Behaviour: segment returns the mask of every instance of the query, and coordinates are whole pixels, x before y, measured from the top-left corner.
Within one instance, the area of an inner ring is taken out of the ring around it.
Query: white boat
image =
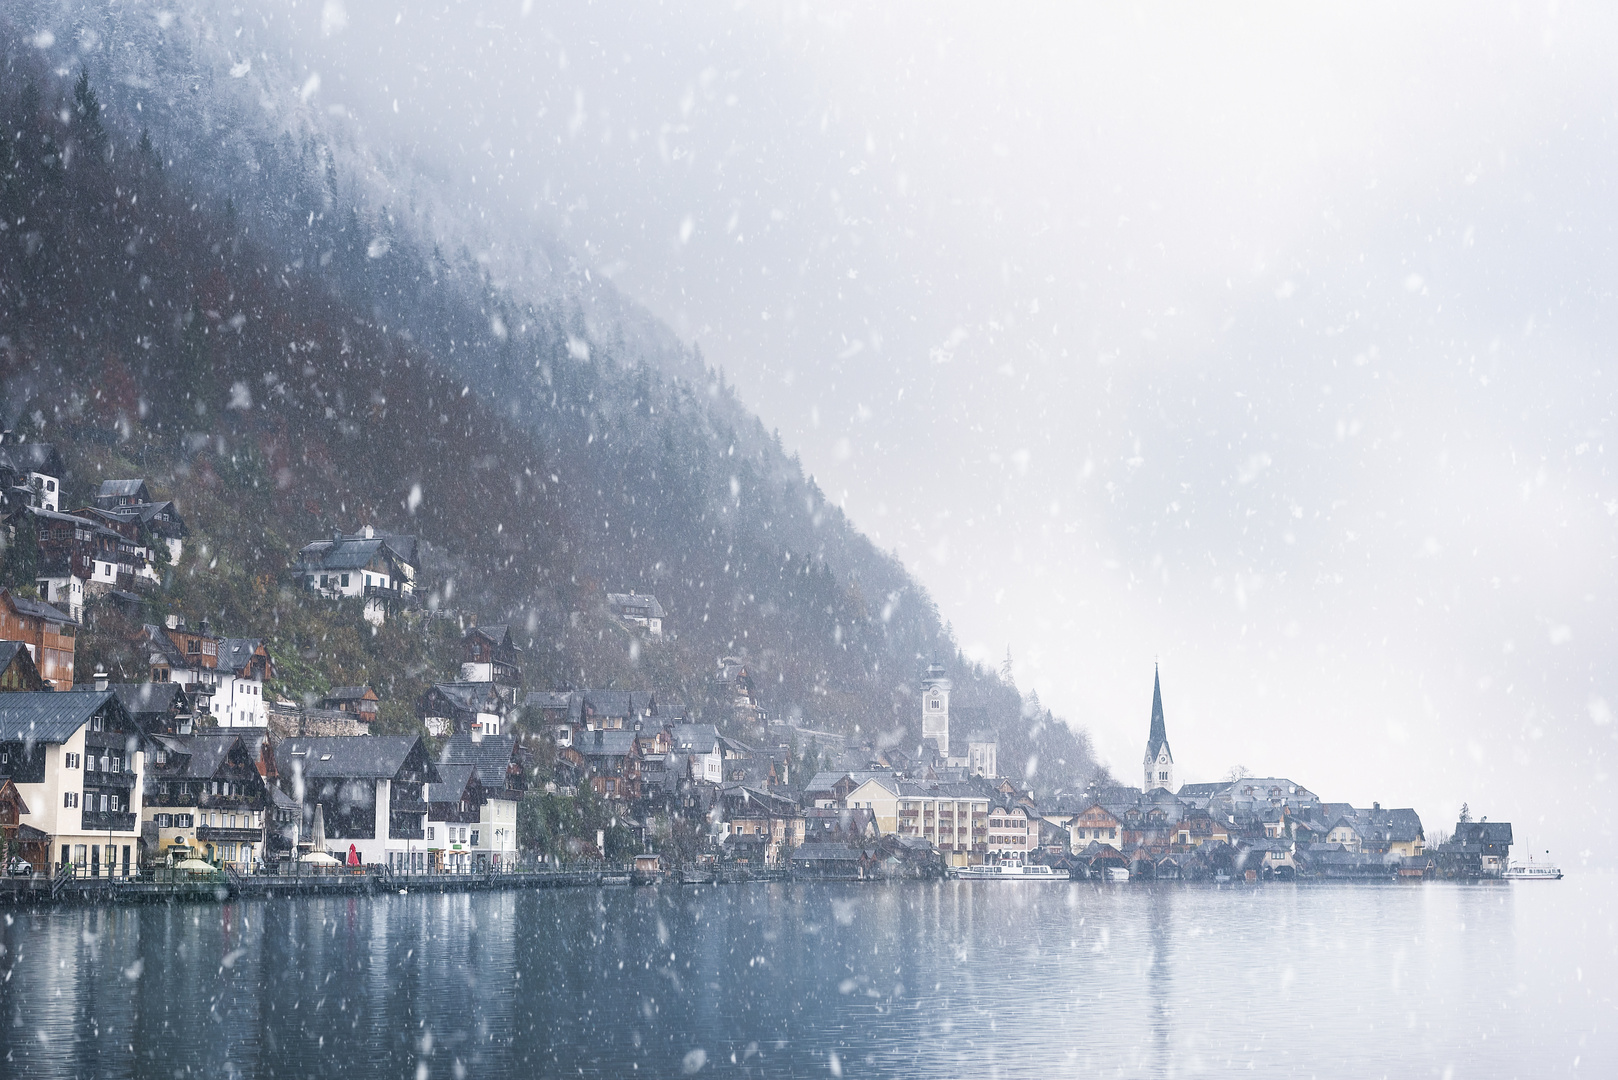
[[[1121,867],[1110,867],[1107,872],[1109,881],[1116,882],[1126,882],[1130,880],[1130,872],[1127,868]]]
[[[962,867],[954,869],[954,876],[961,879],[1023,880],[1037,880],[1066,879],[1066,875],[1057,873],[1052,867],[1043,865],[987,864],[983,865]]]
[[[1537,863],[1531,855],[1526,863],[1513,863],[1505,870],[1502,876],[1508,880],[1560,880],[1563,874],[1553,862]]]

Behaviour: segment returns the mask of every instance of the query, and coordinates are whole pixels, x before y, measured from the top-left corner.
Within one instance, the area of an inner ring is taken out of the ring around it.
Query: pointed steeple
[[[1154,687],[1151,722],[1148,741],[1144,758],[1144,773],[1143,792],[1160,787],[1173,791],[1177,789],[1172,752],[1167,741],[1165,720],[1161,694],[1160,677],[1154,664]]]
[[[1161,695],[1160,677],[1154,664],[1154,689],[1149,737],[1145,758],[1147,762],[1155,761],[1160,749],[1167,747],[1166,727]]]

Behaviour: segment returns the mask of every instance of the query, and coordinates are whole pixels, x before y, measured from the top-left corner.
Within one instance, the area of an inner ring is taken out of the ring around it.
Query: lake
[[[0,1074],[11,1076],[614,1077],[633,1076],[1051,1077],[1056,1076],[1521,1077],[1618,1075],[1617,991],[1611,874],[1585,874],[1554,883],[1215,886],[1071,883],[764,884],[336,898],[8,913],[0,930]]]

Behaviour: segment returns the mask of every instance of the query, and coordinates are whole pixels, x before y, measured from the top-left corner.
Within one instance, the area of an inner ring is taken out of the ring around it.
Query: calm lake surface
[[[484,1077],[680,1075],[898,1077],[1142,1076],[1521,1077],[1618,1075],[1618,970],[1610,874],[1585,874],[1556,883],[1218,887],[981,882],[891,885],[773,884],[300,900],[9,913],[0,932],[0,1076],[137,1076]]]

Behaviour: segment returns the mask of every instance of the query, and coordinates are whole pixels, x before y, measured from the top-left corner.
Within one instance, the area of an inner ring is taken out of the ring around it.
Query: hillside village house
[[[218,642],[215,689],[210,708],[219,727],[250,727],[259,728],[267,726],[267,709],[263,692],[265,682],[274,677],[274,665],[262,639],[224,638]]]
[[[0,433],[0,472],[10,479],[11,484],[26,491],[25,505],[52,511],[59,510],[60,479],[66,472],[60,453],[53,444],[15,442],[11,432]]]
[[[0,643],[0,692],[37,691],[44,689],[43,681],[26,646],[22,642],[4,641]]]
[[[302,804],[303,822],[312,822],[316,804],[321,806],[326,839],[332,855],[345,855],[352,844],[364,864],[414,866],[414,855],[425,851],[426,785],[437,777],[421,737],[414,736],[284,738],[275,749],[275,763],[283,790]],[[308,838],[310,830],[306,824],[299,834]]]
[[[70,863],[88,875],[128,876],[139,867],[139,823],[145,767],[145,737],[116,695],[102,688],[65,691],[0,693],[0,782],[10,781],[28,809],[20,821],[48,838],[48,846],[58,865]]]
[[[68,615],[48,604],[15,596],[8,590],[0,588],[0,640],[21,642],[26,646],[41,677],[58,690],[71,690],[74,684],[75,623]]]
[[[353,713],[358,719],[367,723],[373,722],[378,718],[379,698],[375,690],[368,686],[344,686],[332,688],[320,701],[318,706],[321,710]]]
[[[18,521],[16,527],[25,527],[29,520],[38,533],[39,565],[35,580],[42,596],[82,613],[83,605],[93,592],[103,592],[132,583],[132,578],[120,578],[120,536],[118,532],[96,521],[77,515],[39,509],[27,511],[26,519]]]
[[[189,536],[189,529],[172,500],[157,500],[152,497],[143,479],[103,481],[94,499],[94,509],[128,523],[137,529],[135,535],[149,551],[159,544],[165,546],[169,564],[177,564],[182,554],[184,537]]]
[[[418,699],[417,712],[430,736],[441,737],[453,734],[500,735],[503,729],[505,717],[511,710],[510,700],[494,682],[457,682],[453,683],[435,683]]]
[[[463,642],[467,658],[461,665],[460,682],[491,682],[515,688],[520,687],[522,679],[520,666],[521,650],[516,644],[507,624],[471,627],[464,635]]]
[[[378,625],[382,622],[389,607],[409,602],[414,597],[417,581],[415,558],[417,542],[413,535],[380,533],[370,525],[351,535],[335,533],[331,539],[310,542],[301,548],[294,568],[311,590],[335,598],[360,598],[364,600],[364,618]]]
[[[637,627],[646,631],[647,637],[662,638],[667,613],[655,596],[632,591],[628,593],[608,593],[606,597],[608,609],[613,616],[627,625]]]

